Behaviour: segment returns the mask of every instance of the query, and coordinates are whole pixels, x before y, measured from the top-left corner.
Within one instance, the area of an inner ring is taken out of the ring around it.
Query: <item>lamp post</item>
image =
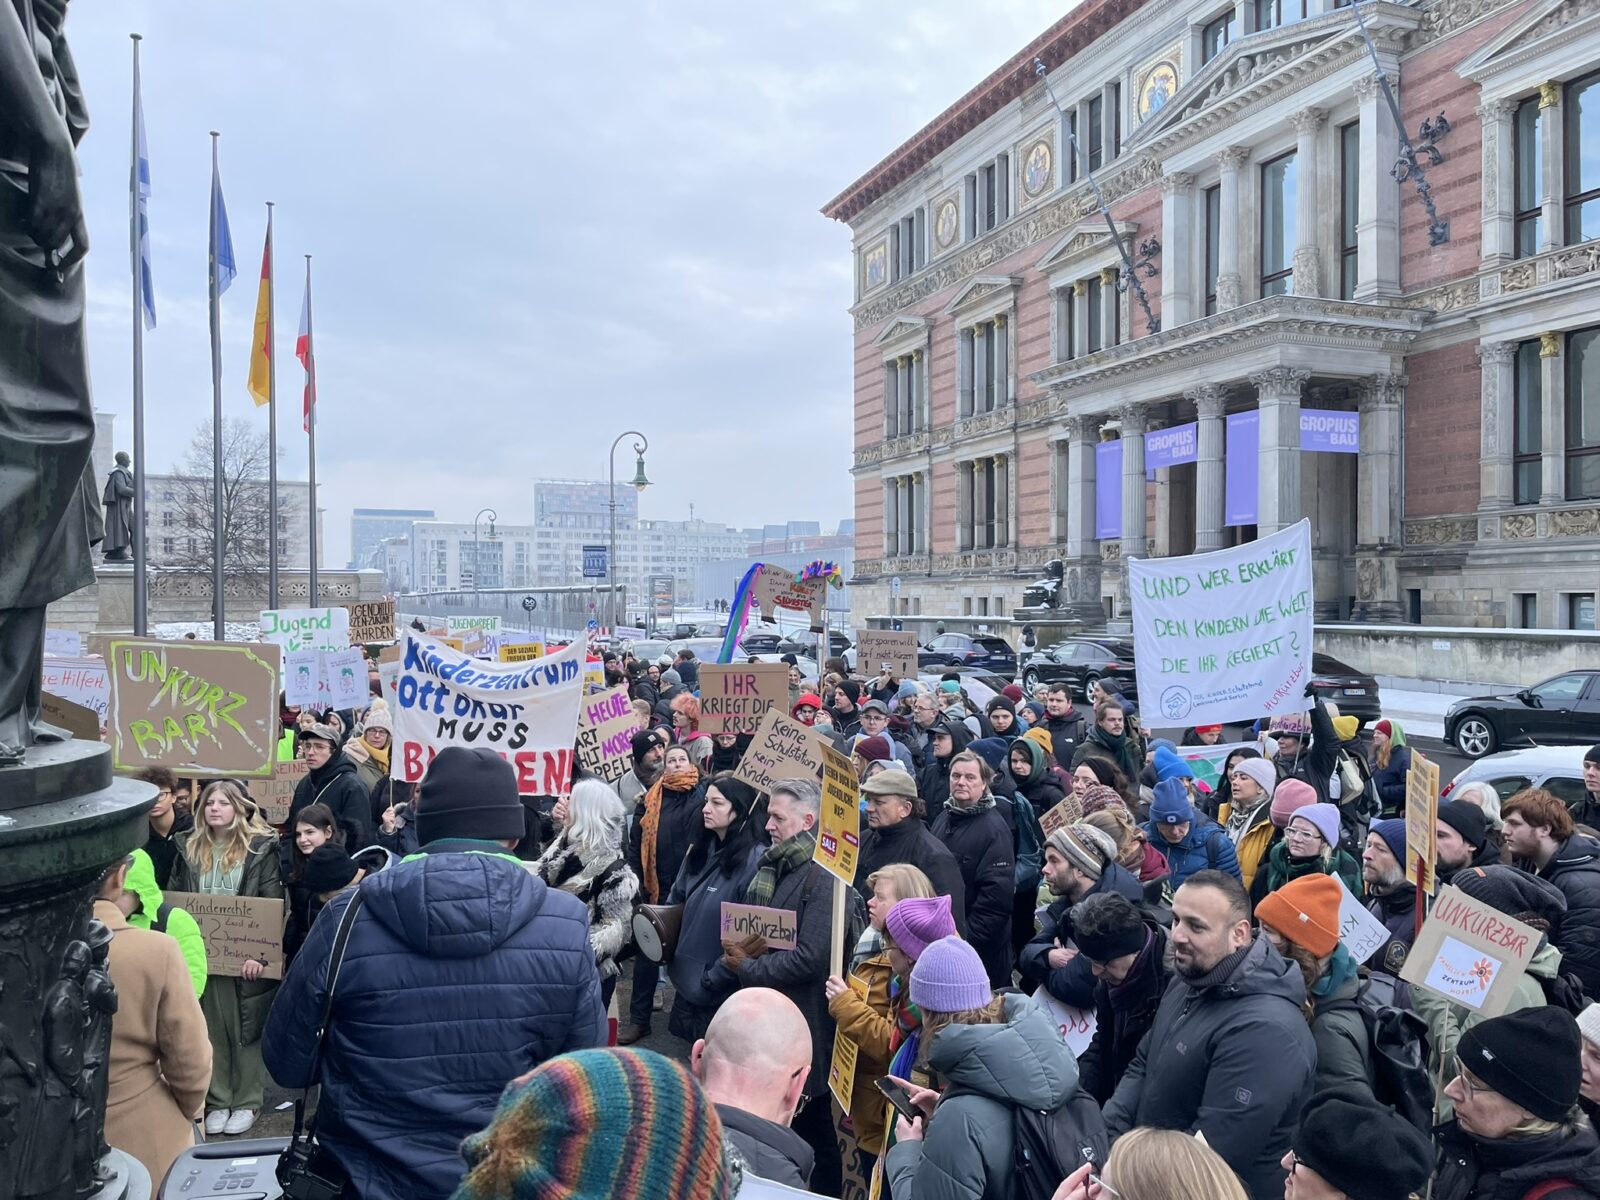
[[[644,455],[648,448],[648,441],[643,434],[636,431],[625,431],[616,438],[611,448],[609,458],[609,554],[607,568],[610,598],[608,623],[614,634],[617,623],[617,597],[616,582],[617,562],[616,539],[616,500],[615,451],[625,438],[632,437],[639,439],[633,446],[637,459],[635,477],[631,482],[636,492],[641,493],[650,483],[645,474]]]
[[[479,605],[481,585],[480,579],[481,565],[478,530],[480,520],[487,514],[489,519],[489,536],[492,540],[495,536],[494,524],[497,519],[497,512],[488,506],[476,514],[473,525],[473,543],[474,547],[473,566],[474,589],[473,587],[474,606]]]

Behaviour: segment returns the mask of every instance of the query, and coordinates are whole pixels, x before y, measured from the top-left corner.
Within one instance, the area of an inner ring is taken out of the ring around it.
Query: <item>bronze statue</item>
[[[73,941],[65,948],[61,976],[45,995],[42,1014],[44,1055],[42,1087],[36,1095],[16,1195],[23,1198],[53,1198],[76,1194],[75,1168],[80,1164],[71,1151],[83,1084],[83,1044],[87,1026],[85,987],[91,962],[91,951],[83,941]]]
[[[109,474],[103,491],[102,504],[105,509],[104,560],[108,562],[131,562],[134,483],[128,453],[119,451],[115,456],[115,466]]]
[[[76,1162],[100,1164],[110,1149],[104,1137],[104,1119],[109,1087],[109,1055],[112,1031],[112,1017],[119,1007],[116,990],[109,972],[109,950],[113,937],[111,930],[100,921],[91,919],[88,931],[88,942],[92,963],[85,982],[85,1003],[86,1031],[82,1064],[82,1081],[73,1126]],[[77,1181],[78,1196],[93,1194],[101,1181],[97,1172]]]
[[[44,625],[47,604],[94,582],[90,537],[101,519],[89,466],[94,430],[85,342],[85,292],[82,260],[88,248],[74,149],[89,124],[77,74],[62,31],[67,0],[6,0],[0,3],[0,305],[0,542],[6,549],[0,556],[0,766],[22,762],[30,744],[65,740],[68,734],[39,720]]]

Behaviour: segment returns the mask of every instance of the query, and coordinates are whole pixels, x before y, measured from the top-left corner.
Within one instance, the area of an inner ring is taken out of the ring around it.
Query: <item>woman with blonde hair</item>
[[[1139,1127],[1117,1140],[1104,1167],[1097,1170],[1093,1163],[1083,1165],[1063,1182],[1052,1200],[1188,1200],[1199,1196],[1209,1200],[1249,1200],[1241,1182],[1220,1156],[1196,1136],[1176,1130]]]
[[[1167,860],[1155,847],[1151,846],[1143,828],[1135,823],[1126,808],[1116,804],[1086,815],[1083,822],[1110,835],[1117,845],[1117,862],[1142,883],[1149,883],[1169,875]]]
[[[170,891],[282,900],[284,892],[277,838],[239,784],[231,780],[216,780],[205,787],[196,806],[196,828],[180,840]],[[269,963],[252,958],[243,964],[239,977],[212,974],[200,999],[213,1049],[213,1073],[206,1100],[205,1132],[209,1135],[246,1133],[253,1125],[264,1098],[265,1070],[259,1042],[278,982],[262,977]]]

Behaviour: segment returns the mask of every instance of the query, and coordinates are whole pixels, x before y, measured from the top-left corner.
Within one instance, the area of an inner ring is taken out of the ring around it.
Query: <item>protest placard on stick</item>
[[[754,734],[766,713],[776,707],[786,710],[788,694],[788,666],[781,663],[722,665],[706,663],[699,667],[701,718],[701,731],[707,733]]]
[[[772,786],[783,779],[798,778],[818,779],[822,771],[822,757],[819,740],[812,730],[784,715],[774,708],[763,717],[734,777],[769,795]]]
[[[580,712],[577,741],[579,758],[584,767],[614,786],[632,766],[632,739],[639,727],[639,719],[632,709],[626,686],[620,685],[605,692],[584,697]]]
[[[870,677],[885,672],[898,679],[916,679],[918,674],[918,647],[915,633],[908,631],[864,630],[859,633],[856,649],[858,670]]]
[[[854,884],[860,829],[859,788],[850,758],[827,744],[820,744],[823,759],[822,798],[818,837],[814,860],[832,873],[846,885]]]
[[[1441,889],[1400,972],[1401,979],[1430,990],[1487,1018],[1503,1014],[1514,989],[1542,941],[1544,934],[1449,885]]]
[[[350,613],[342,606],[308,609],[265,610],[258,615],[261,640],[281,647],[284,651],[311,650],[341,650],[351,645],[349,635]]]
[[[246,961],[253,960],[263,964],[262,978],[282,979],[284,965],[283,942],[285,902],[282,898],[264,898],[166,891],[163,896],[166,902],[189,913],[198,926],[205,944],[208,975],[239,977]]]
[[[395,602],[392,597],[381,600],[343,605],[347,612],[349,626],[348,635],[351,646],[394,642],[396,637],[396,625]]]
[[[283,825],[288,819],[295,790],[299,783],[309,772],[309,765],[303,758],[275,761],[272,777],[251,786],[251,794],[258,802],[264,820],[273,825]]]
[[[40,699],[41,714],[46,722],[65,729],[75,738],[92,741],[101,740],[101,720],[99,714],[89,708],[44,691]]]
[[[1414,752],[1406,781],[1406,881],[1432,895],[1436,887],[1437,821],[1440,771],[1437,764]]]
[[[793,950],[797,947],[798,913],[794,910],[722,902],[720,910],[720,935],[722,939],[740,939],[750,936],[760,936],[765,940],[769,949]]]

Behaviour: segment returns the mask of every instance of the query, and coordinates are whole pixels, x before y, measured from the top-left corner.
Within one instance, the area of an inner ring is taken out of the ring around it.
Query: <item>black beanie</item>
[[[314,895],[337,891],[348,885],[355,877],[358,868],[344,848],[331,844],[325,844],[315,848],[307,858],[302,875],[302,881],[307,891]]]
[[[838,685],[838,690],[843,691],[853,706],[858,702],[861,692],[860,684],[852,679],[844,679]]]
[[[1482,809],[1466,801],[1447,801],[1439,804],[1437,812],[1438,819],[1452,828],[1476,850],[1483,850],[1488,838],[1487,819]]]
[[[1290,1145],[1297,1160],[1351,1200],[1391,1200],[1420,1191],[1433,1172],[1433,1152],[1430,1140],[1391,1107],[1377,1102],[1370,1093],[1349,1085],[1317,1092],[1305,1105]]]
[[[493,841],[522,839],[526,834],[526,816],[517,790],[515,773],[511,765],[492,750],[445,747],[432,761],[421,783],[415,818],[419,842],[424,845],[446,837]]]
[[[1557,887],[1518,868],[1496,864],[1483,867],[1468,867],[1455,872],[1450,882],[1468,896],[1512,917],[1526,912],[1544,920],[1553,928],[1558,925],[1567,908],[1566,897]]]
[[[997,709],[1004,709],[1015,717],[1016,711],[1015,704],[1010,698],[1002,695],[996,695],[986,704],[986,713],[992,714]]]
[[[635,767],[642,766],[644,758],[652,749],[657,747],[661,744],[653,732],[649,730],[641,730],[633,735],[631,742],[631,751]]]
[[[1462,1067],[1493,1090],[1544,1121],[1561,1121],[1578,1101],[1581,1078],[1581,1037],[1575,1018],[1563,1008],[1541,1005],[1484,1021],[1464,1031],[1458,1043],[1457,1058]]]
[[[1592,763],[1600,765],[1600,743],[1589,749],[1585,754],[1583,761],[1586,763]]]

